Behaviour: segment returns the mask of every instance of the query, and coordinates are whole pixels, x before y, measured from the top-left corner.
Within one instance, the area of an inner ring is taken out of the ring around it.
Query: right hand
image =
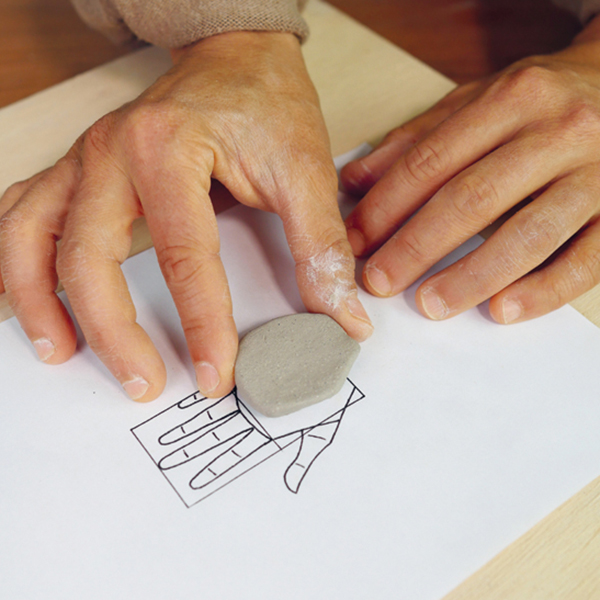
[[[0,293],[5,289],[11,306],[41,358],[52,365],[66,361],[76,349],[74,324],[55,292],[59,275],[87,342],[134,400],[154,400],[166,385],[166,367],[149,337],[136,322],[136,313],[120,267],[130,250],[132,221],[145,215],[162,271],[178,310],[202,394],[211,397],[223,396],[232,388],[238,339],[227,281],[219,253],[219,239],[215,215],[208,195],[212,176],[225,185],[237,200],[249,206],[280,214],[295,262],[298,285],[307,310],[331,315],[358,341],[369,336],[373,327],[357,297],[353,257],[337,205],[337,181],[317,96],[305,68],[297,39],[289,33],[236,32],[218,35],[174,53],[175,66],[137,99],[101,119],[80,137],[68,154],[50,169],[9,189],[0,200]],[[63,239],[57,254],[55,241]]]

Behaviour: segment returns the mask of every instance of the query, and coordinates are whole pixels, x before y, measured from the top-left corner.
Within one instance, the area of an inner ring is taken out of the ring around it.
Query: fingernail
[[[437,320],[442,319],[448,315],[449,311],[448,307],[439,294],[429,287],[421,292],[421,301],[423,309],[426,314],[430,319]]]
[[[47,337],[43,337],[38,339],[33,342],[34,347],[39,357],[43,361],[45,361],[51,357],[55,352],[56,348],[53,342]]]
[[[376,294],[382,296],[389,296],[392,292],[392,288],[389,280],[387,276],[384,272],[373,265],[367,264],[365,271],[365,276],[369,285]]]
[[[350,244],[354,255],[358,257],[364,253],[366,245],[364,237],[362,233],[358,230],[352,227],[347,230],[347,234],[348,240]]]
[[[502,312],[503,322],[506,324],[511,323],[517,320],[522,316],[523,312],[523,308],[520,302],[515,300],[506,298],[502,303]]]
[[[198,362],[195,367],[197,383],[200,391],[203,394],[208,394],[217,388],[220,382],[220,377],[217,371],[213,365],[207,362]]]
[[[125,391],[132,400],[137,400],[143,397],[149,388],[149,384],[142,376],[136,376],[131,379],[121,384]]]
[[[355,293],[347,299],[346,304],[349,313],[358,320],[360,321],[360,325],[361,331],[359,335],[361,339],[358,341],[363,341],[370,337],[374,329],[371,321],[365,309]]]

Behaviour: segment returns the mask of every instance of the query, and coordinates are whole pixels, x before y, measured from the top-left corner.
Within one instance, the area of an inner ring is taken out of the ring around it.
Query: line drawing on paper
[[[131,431],[174,490],[188,508],[198,503],[283,450],[297,443],[296,455],[283,474],[284,484],[290,492],[297,494],[307,474],[317,459],[333,442],[348,408],[366,397],[348,378],[341,391],[331,399],[297,413],[277,418],[267,418],[249,408],[238,395],[236,389],[220,399],[208,399],[197,391],[132,428]]]

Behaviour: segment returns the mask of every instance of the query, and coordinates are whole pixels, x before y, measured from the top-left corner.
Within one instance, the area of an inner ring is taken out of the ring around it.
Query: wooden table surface
[[[332,4],[458,83],[462,83],[491,73],[524,56],[556,50],[567,45],[579,27],[575,18],[552,5],[548,0],[355,0],[331,0]],[[68,0],[0,0],[0,107],[11,103],[126,53],[128,48],[117,48],[97,33],[90,30],[80,21]]]
[[[480,0],[330,0],[333,4],[457,82],[462,82],[486,75],[525,55],[555,50],[565,46],[578,29],[578,24],[573,18],[543,0]],[[514,543],[449,595],[446,600],[486,599],[550,599],[589,600],[600,597],[600,480],[596,480]],[[130,48],[116,48],[81,23],[66,0],[0,0],[0,108],[128,52]],[[586,300],[597,312],[598,304],[596,297]]]

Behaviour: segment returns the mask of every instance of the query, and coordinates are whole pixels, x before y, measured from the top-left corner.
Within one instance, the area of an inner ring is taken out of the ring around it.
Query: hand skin
[[[514,323],[544,315],[581,295],[600,281],[600,35],[599,16],[565,50],[552,55],[532,57],[519,62],[487,80],[460,86],[428,111],[390,133],[369,156],[346,165],[341,180],[348,192],[366,194],[346,221],[349,238],[356,256],[374,253],[367,262],[362,276],[368,290],[378,296],[392,296],[406,289],[439,260],[511,209],[518,208],[481,247],[422,283],[415,294],[420,312],[434,320],[452,317],[490,298],[489,313],[498,323]]]
[[[211,177],[221,182],[240,203],[279,214],[296,264],[296,277],[306,309],[331,315],[358,341],[369,336],[373,328],[357,296],[354,275],[354,259],[337,206],[337,179],[316,92],[305,69],[297,38],[287,33],[236,32],[218,35],[172,53],[175,66],[137,99],[102,118],[81,136],[66,156],[53,167],[8,189],[0,201],[0,266],[3,286],[20,324],[43,360],[53,365],[66,361],[76,349],[75,327],[55,291],[59,276],[87,342],[132,398],[141,401],[154,400],[163,390],[166,379],[165,365],[147,334],[136,322],[136,313],[120,267],[130,250],[132,221],[145,215],[161,268],[178,310],[201,393],[211,397],[223,396],[232,389],[238,340],[226,276],[220,257],[217,223],[209,196]],[[63,239],[57,251],[55,241]]]

